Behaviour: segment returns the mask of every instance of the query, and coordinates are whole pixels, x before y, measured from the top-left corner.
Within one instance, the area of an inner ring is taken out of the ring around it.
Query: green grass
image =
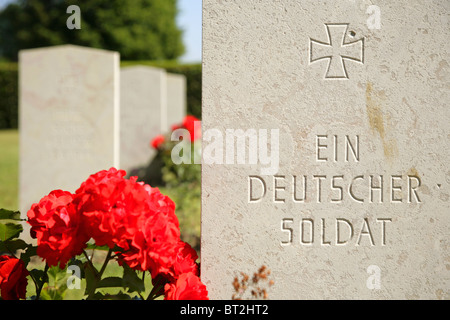
[[[66,269],[62,270],[57,267],[51,267],[48,271],[48,283],[45,284],[41,292],[40,299],[43,300],[80,300],[88,298],[85,293],[86,285],[86,281],[82,271],[80,287],[68,289],[68,281],[72,273]],[[109,262],[101,279],[111,277],[122,277],[123,273],[123,268],[114,260]],[[128,293],[127,288],[118,287],[100,288],[95,291],[105,294],[116,295],[120,293],[125,293],[134,298],[140,298],[136,292]],[[145,291],[141,293],[142,297],[147,298],[153,288],[151,276],[148,272],[145,275]],[[97,250],[93,262],[96,269],[100,270],[104,260],[106,253]],[[36,258],[28,266],[28,270],[36,269],[40,270],[44,270],[45,264],[41,259]],[[32,297],[36,295],[36,287],[30,275],[28,276],[27,297]],[[142,272],[138,272],[138,276],[142,278]],[[88,250],[88,254],[92,256],[92,251]],[[77,258],[85,260],[82,255]]]
[[[0,208],[3,208],[13,210],[18,210],[18,167],[19,139],[18,130],[0,130]]]

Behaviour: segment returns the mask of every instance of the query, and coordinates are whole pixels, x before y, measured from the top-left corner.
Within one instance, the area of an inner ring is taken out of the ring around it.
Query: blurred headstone
[[[19,167],[19,198],[21,215],[25,217],[32,204],[37,202],[51,191],[57,189],[74,192],[88,176],[99,171],[119,166],[119,64],[120,58],[119,53],[70,45],[59,46],[21,51],[19,55],[19,82],[20,88],[19,115],[20,150]]]

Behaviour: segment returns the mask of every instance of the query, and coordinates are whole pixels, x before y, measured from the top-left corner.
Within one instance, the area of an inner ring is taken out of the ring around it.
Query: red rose
[[[193,142],[200,138],[201,138],[201,124],[200,120],[195,117],[196,116],[189,115],[184,118],[182,124],[172,126],[172,131],[183,128],[189,131],[191,139],[191,142]]]
[[[37,254],[47,261],[48,265],[55,266],[59,263],[61,268],[64,268],[67,262],[73,257],[81,253],[90,237],[83,232],[81,225],[81,217],[73,203],[73,195],[69,192],[57,190],[46,196],[38,203],[33,205],[27,214],[28,218],[28,222],[31,226],[31,236],[38,239],[38,243]]]
[[[173,278],[178,278],[179,275],[190,272],[197,276],[199,275],[199,269],[196,261],[198,258],[196,251],[187,243],[180,241],[177,246],[176,253],[172,262],[172,264],[170,276],[175,277]]]
[[[125,172],[113,168],[108,171],[102,171],[88,178],[76,192],[76,202],[84,217],[87,233],[93,237],[97,246],[107,245],[111,248],[118,246],[124,250],[119,254],[121,263],[126,262],[131,268],[144,271],[150,271],[153,277],[162,274],[170,273],[170,269],[176,255],[177,245],[180,240],[179,222],[175,214],[175,205],[170,198],[161,194],[157,189],[136,181],[135,177],[124,179]]]
[[[164,283],[175,282],[181,274],[188,273],[192,273],[197,276],[199,276],[199,267],[196,261],[198,258],[196,251],[188,244],[180,240],[176,245],[171,245],[164,254],[165,259],[162,261],[157,259],[156,268],[155,267],[151,273],[156,275],[151,279],[154,286],[160,285],[161,281]]]
[[[187,129],[189,132],[191,136],[191,142],[193,142],[200,138],[201,138],[201,125],[200,120],[193,116],[186,116],[183,122],[183,127]]]
[[[124,252],[122,255],[123,260],[132,268],[144,271],[149,270],[155,279],[160,273],[169,273],[172,265],[173,259],[177,251],[177,245],[180,240],[180,232],[178,219],[175,214],[175,205],[170,198],[161,194],[158,189],[149,188],[149,209],[147,213],[141,217],[139,224],[140,228],[134,235],[128,252]]]
[[[208,292],[206,286],[200,281],[199,277],[192,273],[186,273],[181,275],[174,283],[170,283],[165,285],[165,300],[209,300],[208,296]]]
[[[95,241],[98,246],[108,245],[112,249],[116,244],[128,251],[128,245],[134,235],[140,227],[139,224],[143,216],[150,210],[149,197],[146,187],[136,181],[135,177],[128,180],[124,178],[127,172],[113,168],[108,171],[102,171],[89,177],[76,192],[76,199],[74,200],[83,216],[84,220],[85,230]]]
[[[165,137],[162,135],[157,135],[151,142],[151,146],[155,149],[159,149],[161,146],[165,141]]]
[[[13,300],[26,299],[26,289],[28,281],[26,277],[29,275],[28,271],[26,270],[25,265],[23,261],[12,257],[6,256],[0,256],[0,291],[2,299],[7,300]]]

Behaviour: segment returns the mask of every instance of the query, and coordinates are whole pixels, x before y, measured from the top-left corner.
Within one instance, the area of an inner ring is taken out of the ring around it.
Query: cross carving
[[[325,24],[328,38],[326,42],[315,40],[310,37],[309,62],[311,63],[325,59],[328,59],[328,66],[325,75],[325,79],[349,79],[345,62],[348,60],[364,64],[364,38],[353,41],[345,42],[349,24],[347,23],[331,23],[329,24]]]

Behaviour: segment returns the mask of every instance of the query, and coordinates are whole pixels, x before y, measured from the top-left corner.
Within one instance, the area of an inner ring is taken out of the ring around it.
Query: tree
[[[176,59],[184,53],[184,47],[182,41],[182,32],[176,24],[177,6],[177,0],[91,0],[87,1],[53,0],[16,0],[0,12],[0,56],[7,59],[16,61],[18,57],[18,51],[23,49],[65,44],[72,44],[118,51],[124,60],[145,60]],[[70,5],[78,5],[81,12],[81,29],[69,29],[66,25],[66,21],[72,15],[65,12]]]

